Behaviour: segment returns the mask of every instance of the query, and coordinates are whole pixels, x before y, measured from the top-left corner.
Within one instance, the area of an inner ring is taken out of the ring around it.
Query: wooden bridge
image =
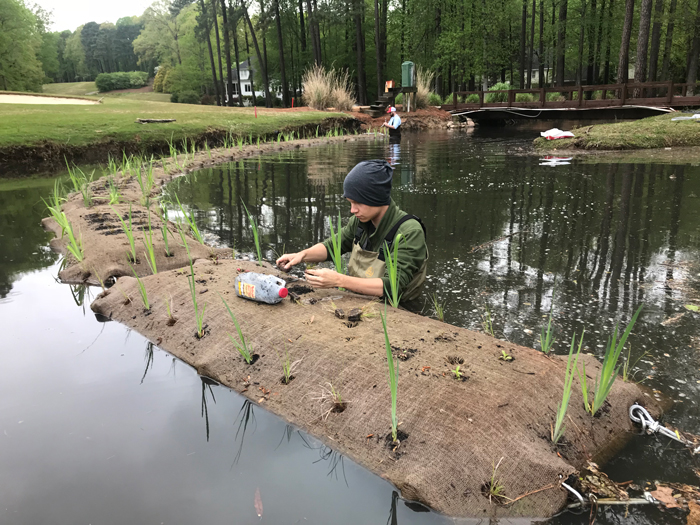
[[[442,109],[449,111],[456,116],[467,116],[478,121],[500,120],[519,118],[530,118],[551,119],[570,118],[581,119],[640,118],[683,108],[700,107],[700,96],[692,93],[700,91],[697,85],[668,82],[648,82],[616,84],[550,87],[534,89],[519,89],[484,91],[456,91],[457,101],[450,104],[443,104]],[[478,97],[478,101],[470,102],[459,102],[459,98],[466,101],[467,97],[473,99]],[[535,96],[519,96],[523,94]]]

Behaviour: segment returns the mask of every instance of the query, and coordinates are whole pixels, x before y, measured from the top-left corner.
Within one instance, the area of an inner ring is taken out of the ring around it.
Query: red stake
[[[255,107],[255,118],[257,118],[257,106],[253,106]]]
[[[292,108],[294,108],[294,97],[292,97]]]

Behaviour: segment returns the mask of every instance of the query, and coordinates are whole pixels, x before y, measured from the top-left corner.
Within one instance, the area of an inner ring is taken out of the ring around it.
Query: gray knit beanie
[[[344,181],[344,191],[343,198],[350,199],[361,204],[372,206],[380,206],[389,205],[391,201],[391,192],[393,169],[385,160],[369,160],[360,162],[349,172]]]

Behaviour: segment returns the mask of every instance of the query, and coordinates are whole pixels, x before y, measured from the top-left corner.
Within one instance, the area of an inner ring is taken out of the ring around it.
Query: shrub
[[[417,109],[419,109],[427,107],[430,101],[430,86],[435,75],[433,71],[418,66],[416,72],[416,83],[417,91],[415,99]]]
[[[265,96],[256,96],[255,99],[255,104],[258,106],[266,106],[266,100]]]
[[[172,93],[170,99],[171,102],[173,103],[177,103],[179,98],[179,94],[177,93]]]
[[[504,93],[497,93],[487,94],[485,102],[491,103],[500,102],[508,102],[508,93],[502,92]],[[497,83],[490,88],[489,87],[489,91],[507,90],[511,89],[511,85],[506,82],[504,83]]]
[[[479,95],[474,93],[467,96],[465,102],[468,103],[479,103]]]
[[[206,94],[201,97],[201,101],[200,101],[202,105],[214,105],[216,102],[215,97],[209,94]]]
[[[158,71],[155,76],[153,86],[154,92],[163,92],[163,83],[166,76],[170,69],[170,66],[166,65],[163,65],[158,68]]]
[[[185,104],[200,104],[200,95],[193,91],[184,91],[179,93],[177,102]]]
[[[396,105],[403,104],[404,100],[404,98],[403,93],[399,93],[395,98],[395,103]]]
[[[278,96],[274,96],[272,97],[273,107],[282,107],[283,105],[283,100],[277,97]]]
[[[431,92],[429,95],[429,99],[428,104],[434,106],[438,106],[442,105],[442,100],[440,96],[438,94]]]
[[[97,76],[95,82],[97,87],[100,92],[104,92],[123,89],[138,88],[146,85],[148,77],[148,73],[136,71],[132,72],[102,73]]]
[[[305,72],[302,79],[304,95],[303,96],[303,102],[307,105],[315,109],[325,109],[329,107],[334,107],[339,111],[350,110],[355,102],[352,94],[353,89],[350,83],[350,77],[348,71],[327,70],[321,66],[317,65],[309,69]]]
[[[565,98],[561,93],[557,92],[551,92],[546,94],[546,100],[549,101],[556,101],[560,102],[565,100]]]
[[[535,101],[535,97],[533,94],[529,93],[517,93],[515,97],[515,101],[518,102],[533,102]]]

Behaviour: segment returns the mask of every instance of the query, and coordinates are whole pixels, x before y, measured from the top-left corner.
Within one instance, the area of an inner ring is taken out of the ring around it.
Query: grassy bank
[[[674,122],[670,119],[679,116],[689,116],[690,114],[673,113],[634,121],[587,126],[570,130],[575,134],[575,138],[550,141],[543,138],[537,138],[534,142],[535,148],[542,151],[565,150],[614,150],[647,149],[670,147],[681,147],[700,146],[700,121],[678,121]]]
[[[94,81],[90,82],[83,82],[61,83],[43,84],[43,93],[49,94],[82,96],[91,93],[97,93],[98,90]]]
[[[167,144],[171,139],[179,143],[184,137],[201,142],[206,138],[212,147],[227,134],[249,137],[269,134],[278,130],[318,124],[329,117],[348,118],[344,114],[307,110],[258,109],[256,118],[254,108],[222,108],[214,106],[175,104],[121,97],[105,97],[100,105],[64,105],[60,106],[19,104],[5,104],[2,108],[2,125],[0,129],[0,157],[5,165],[63,162],[64,155],[70,160],[85,162],[105,159],[109,152],[120,156],[123,149],[131,152],[167,149]],[[157,124],[137,124],[136,118],[176,119],[176,122]]]

